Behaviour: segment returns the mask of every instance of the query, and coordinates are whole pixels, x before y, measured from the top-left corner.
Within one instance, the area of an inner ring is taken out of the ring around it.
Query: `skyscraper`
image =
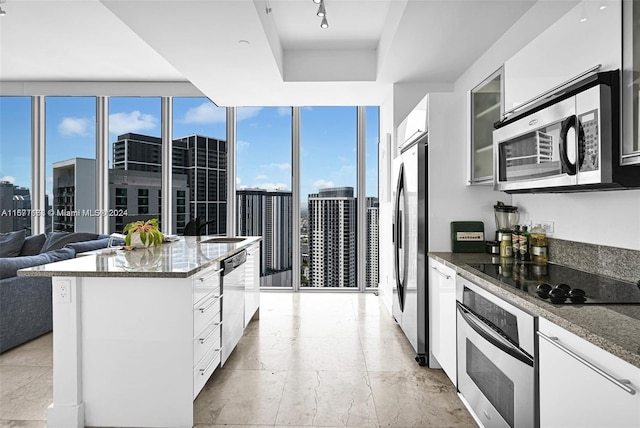
[[[379,237],[379,202],[377,197],[366,197],[367,237],[366,243],[367,247],[366,268],[366,287],[377,287],[379,279],[378,270],[378,264],[379,260],[378,256],[379,252],[379,245],[378,241]]]
[[[321,188],[318,194],[309,194],[308,205],[309,231],[310,272],[309,285],[313,287],[356,287],[356,201],[353,196],[353,187]]]
[[[291,222],[292,210],[292,191],[268,191],[264,189],[253,188],[236,190],[237,234],[243,236],[262,236],[261,249],[261,286],[291,286],[292,248],[292,226]]]
[[[199,135],[191,135],[173,140],[172,159],[173,174],[186,174],[189,191],[189,213],[191,220],[200,217],[207,221],[215,221],[202,232],[209,234],[226,234],[226,228],[227,178],[227,145],[226,141]],[[119,136],[117,141],[113,143],[113,168],[118,169],[161,173],[162,143],[161,138],[132,133],[128,133]]]

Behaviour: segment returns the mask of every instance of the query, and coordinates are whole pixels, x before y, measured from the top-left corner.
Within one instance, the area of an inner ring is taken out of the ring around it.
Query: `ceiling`
[[[56,82],[189,82],[220,106],[264,105],[369,105],[382,103],[393,83],[417,83],[451,84],[488,48],[536,2],[529,0],[325,0],[329,29],[321,29],[316,5],[310,0],[7,0],[1,6],[8,12],[0,21],[0,83],[13,81]]]

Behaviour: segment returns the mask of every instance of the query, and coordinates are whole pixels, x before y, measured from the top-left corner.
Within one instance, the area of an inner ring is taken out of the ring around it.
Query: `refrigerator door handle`
[[[404,271],[401,279],[400,254],[403,245],[402,216],[403,212],[400,208],[400,203],[403,199],[404,185],[404,164],[400,164],[395,204],[395,222],[394,239],[395,243],[394,248],[394,264],[396,281],[396,285],[398,292],[398,297],[400,310],[404,312]]]

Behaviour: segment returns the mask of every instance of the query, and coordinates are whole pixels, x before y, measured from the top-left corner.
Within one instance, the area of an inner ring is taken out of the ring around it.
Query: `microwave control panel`
[[[584,172],[589,171],[595,171],[599,169],[599,142],[598,109],[593,110],[582,114],[578,117],[584,132],[584,159],[580,167],[580,171]]]

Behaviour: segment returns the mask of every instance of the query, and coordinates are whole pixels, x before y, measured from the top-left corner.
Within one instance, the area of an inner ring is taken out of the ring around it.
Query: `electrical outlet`
[[[59,303],[71,303],[71,285],[70,281],[56,281],[56,288],[57,292],[56,301]]]
[[[554,222],[550,221],[541,221],[539,223],[544,230],[545,228],[545,230],[547,234],[551,234],[554,233]]]

